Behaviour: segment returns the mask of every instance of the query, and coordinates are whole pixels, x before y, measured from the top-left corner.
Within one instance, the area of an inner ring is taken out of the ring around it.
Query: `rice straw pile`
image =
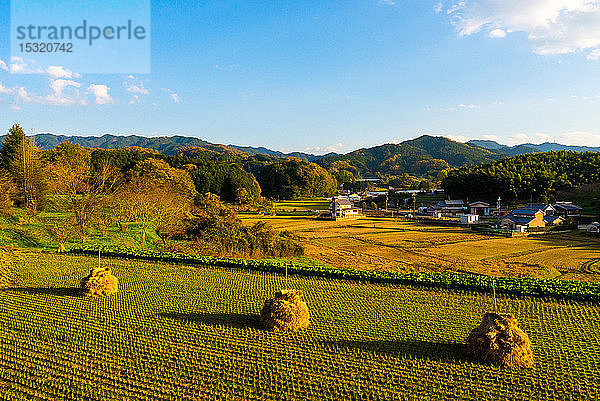
[[[99,267],[91,270],[90,274],[81,280],[81,284],[82,294],[87,296],[104,295],[112,295],[118,291],[118,279],[112,275],[110,267]]]
[[[481,361],[494,363],[503,366],[531,367],[533,363],[533,354],[529,337],[518,327],[518,323],[515,317],[511,314],[486,313],[481,324],[477,328],[473,329],[467,339],[467,353],[476,359]]]
[[[292,290],[281,290],[276,293],[274,298],[266,300],[260,314],[260,323],[267,329],[273,331],[295,331],[309,327],[309,313],[307,305],[302,299],[303,294],[301,291],[290,289]]]

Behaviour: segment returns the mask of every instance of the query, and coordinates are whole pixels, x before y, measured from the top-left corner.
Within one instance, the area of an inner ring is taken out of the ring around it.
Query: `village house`
[[[358,217],[361,213],[361,209],[354,207],[352,202],[348,198],[342,197],[333,197],[330,204],[330,214],[332,219],[335,220],[351,217]]]
[[[489,203],[478,201],[477,202],[473,202],[469,204],[469,208],[470,214],[474,215],[483,216],[489,216],[491,211]]]
[[[555,213],[555,209],[551,204],[537,203],[530,203],[526,205],[521,209],[539,210],[545,215],[554,215]]]
[[[501,228],[519,231],[524,231],[528,228],[536,228],[540,227],[542,228],[546,226],[546,222],[544,220],[544,214],[541,210],[537,210],[521,208],[522,209],[516,209],[504,216],[497,222],[497,226]]]
[[[582,208],[579,206],[571,202],[558,202],[553,205],[555,211],[555,215],[563,217],[564,219],[571,218],[579,218],[581,215]]]
[[[465,204],[463,200],[445,200],[437,203],[432,206],[431,212],[435,213],[436,211],[441,213],[445,215],[461,215],[465,213],[466,208]]]

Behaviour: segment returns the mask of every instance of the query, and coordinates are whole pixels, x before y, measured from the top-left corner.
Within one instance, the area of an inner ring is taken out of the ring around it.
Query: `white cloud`
[[[39,99],[38,103],[47,104],[45,105],[65,106],[75,104],[87,104],[87,101],[81,97],[78,89],[81,85],[73,80],[57,79],[50,82],[50,88],[52,89],[53,93],[43,98]],[[64,90],[70,87],[75,89],[67,96],[64,95]]]
[[[68,79],[73,78],[77,78],[81,77],[81,75],[77,73],[75,73],[61,66],[49,66],[47,69],[47,73],[53,78],[66,78]]]
[[[91,84],[87,89],[89,93],[93,94],[95,97],[95,103],[100,105],[105,104],[114,103],[114,99],[110,96],[109,92],[110,88],[108,86],[99,84]]]
[[[178,94],[176,93],[170,93],[170,95],[174,103],[180,103],[181,101],[181,100]]]
[[[596,49],[594,50],[588,54],[587,58],[590,60],[596,60],[600,59],[600,49]]]
[[[395,2],[392,0],[379,0],[379,3],[382,4],[391,5],[395,5]]]
[[[514,145],[526,143],[530,143],[539,144],[545,142],[559,143],[559,144],[579,146],[591,146],[600,147],[600,134],[582,131],[573,131],[569,132],[556,134],[538,133],[531,134],[521,133],[508,137],[508,145]]]
[[[338,152],[342,150],[344,147],[343,143],[338,142],[338,143],[331,145],[327,146],[305,147],[304,152],[321,154],[324,153]]]
[[[127,91],[133,93],[145,95],[149,94],[149,91],[144,87],[143,83],[138,84],[140,85],[132,85],[127,87],[126,90]]]
[[[11,73],[21,73],[25,74],[38,73],[45,73],[45,69],[35,66],[33,66],[25,62],[22,58],[12,56],[10,64],[8,67]],[[35,61],[30,61],[34,64],[35,64]]]
[[[437,14],[441,13],[441,12],[443,8],[443,4],[440,2],[438,2],[438,3],[434,5],[434,12]]]
[[[80,84],[74,81],[70,80],[60,79],[56,79],[50,83],[50,86],[53,90],[55,95],[59,97],[61,97],[63,91],[66,87],[71,86],[78,88],[80,87]]]
[[[14,89],[12,88],[5,87],[1,82],[0,84],[0,94],[9,94],[13,93]]]
[[[502,139],[496,135],[483,135],[482,138],[484,140],[488,140],[498,142]]]
[[[533,51],[541,55],[562,54],[588,50],[594,51],[600,48],[600,0],[453,0],[453,4],[447,11],[453,24],[461,36],[469,35],[482,31],[487,31],[490,36],[497,37],[500,33],[523,32],[527,33]]]
[[[9,68],[6,63],[2,60],[0,60],[0,69],[7,71],[9,70]]]
[[[19,87],[17,90],[17,98],[22,101],[25,102],[32,102],[34,98],[30,95],[24,87]]]
[[[446,135],[446,137],[454,141],[459,142],[464,142],[462,143],[469,141],[471,138],[461,135]]]
[[[502,29],[495,29],[491,31],[490,30],[489,36],[492,38],[503,38],[507,36],[506,31],[505,31]]]
[[[478,109],[479,107],[478,105],[472,104],[462,104],[462,103],[458,105],[459,108],[464,109]]]

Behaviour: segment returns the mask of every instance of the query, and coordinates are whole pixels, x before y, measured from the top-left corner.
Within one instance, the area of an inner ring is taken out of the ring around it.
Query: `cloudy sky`
[[[151,16],[151,73],[86,74],[64,65],[39,65],[26,54],[10,54],[10,0],[0,0],[0,131],[5,131],[16,121],[32,132],[51,132],[70,135],[135,134],[149,136],[181,134],[218,142],[315,152],[342,151],[389,142],[397,142],[426,133],[460,139],[483,138],[510,144],[545,141],[600,146],[600,0],[474,0],[468,1],[386,0],[241,2],[237,1],[153,1]],[[28,0],[39,14],[45,12],[43,1]]]

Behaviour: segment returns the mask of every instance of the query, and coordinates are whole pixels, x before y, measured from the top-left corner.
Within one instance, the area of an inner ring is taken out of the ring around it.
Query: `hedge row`
[[[405,274],[388,271],[368,271],[337,268],[322,264],[309,265],[294,262],[271,259],[253,260],[190,255],[181,253],[165,252],[116,247],[96,246],[73,247],[69,252],[76,254],[97,255],[99,250],[103,256],[198,265],[208,265],[237,268],[274,273],[284,273],[287,265],[288,273],[305,276],[313,276],[373,283],[384,283],[423,286],[427,287],[491,293],[493,278],[485,275],[451,272],[425,272]],[[526,278],[500,277],[495,279],[496,293],[508,295],[523,295],[593,302],[600,302],[600,283],[580,281]]]

